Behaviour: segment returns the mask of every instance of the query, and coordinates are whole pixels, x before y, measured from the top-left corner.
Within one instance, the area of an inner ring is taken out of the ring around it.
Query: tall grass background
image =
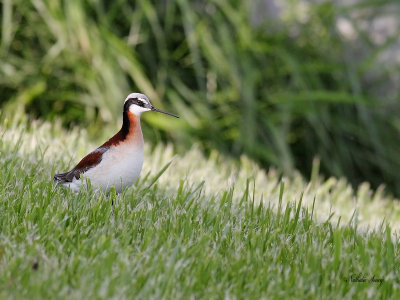
[[[151,114],[143,116],[149,125],[144,127],[146,138],[155,141],[171,139],[184,151],[195,141],[200,141],[202,150],[207,154],[214,149],[233,156],[245,154],[265,167],[276,166],[287,173],[297,167],[307,176],[311,174],[312,159],[320,157],[322,173],[346,177],[355,185],[366,180],[376,187],[384,182],[394,194],[400,195],[400,185],[396,184],[400,162],[398,86],[393,84],[389,93],[385,87],[399,72],[399,65],[394,62],[385,65],[380,63],[381,54],[398,41],[399,28],[378,44],[355,20],[354,15],[362,15],[366,20],[380,14],[399,15],[400,6],[397,1],[362,1],[358,4],[337,6],[329,2],[308,5],[303,17],[298,17],[295,8],[301,1],[287,1],[293,8],[279,23],[267,18],[252,23],[252,15],[257,8],[253,1],[146,1],[93,1],[1,0],[0,107],[3,115],[35,116],[52,121],[61,118],[65,126],[79,124],[86,127],[92,135],[98,136],[119,126],[122,101],[129,92],[138,91],[147,94],[155,106],[171,110],[182,117],[177,121]],[[339,17],[352,25],[357,35],[352,39],[345,38],[336,27]]]

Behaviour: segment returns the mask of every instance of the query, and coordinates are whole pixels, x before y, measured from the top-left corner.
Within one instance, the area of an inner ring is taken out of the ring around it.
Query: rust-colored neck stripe
[[[121,128],[119,132],[112,137],[112,138],[102,145],[102,147],[105,146],[115,146],[124,141],[128,139],[135,139],[141,135],[140,124],[140,118],[128,110],[124,109],[123,116],[123,123]]]

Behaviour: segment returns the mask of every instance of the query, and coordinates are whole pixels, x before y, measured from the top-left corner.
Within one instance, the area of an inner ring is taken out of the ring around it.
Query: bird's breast
[[[110,148],[103,156],[103,158],[99,165],[85,173],[84,176],[90,179],[92,185],[96,188],[101,187],[104,189],[108,189],[114,185],[118,193],[120,191],[124,188],[132,185],[136,181],[140,174],[142,168],[144,155],[143,152],[143,147],[138,147],[123,149],[119,147]]]

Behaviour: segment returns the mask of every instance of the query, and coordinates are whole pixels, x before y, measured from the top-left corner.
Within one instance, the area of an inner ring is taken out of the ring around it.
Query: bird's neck
[[[123,122],[121,130],[122,139],[127,141],[131,141],[142,142],[143,140],[140,123],[140,115],[137,115],[128,110],[129,111],[124,111],[123,116]]]
[[[140,116],[134,114],[128,111],[124,111],[123,118],[123,124],[121,130],[100,147],[107,147],[116,146],[122,143],[132,144],[135,146],[142,148],[143,146],[143,137],[140,125]]]

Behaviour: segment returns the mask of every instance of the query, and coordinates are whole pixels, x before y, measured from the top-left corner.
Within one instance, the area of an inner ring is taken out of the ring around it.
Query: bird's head
[[[130,111],[132,113],[138,116],[140,116],[143,112],[150,111],[155,111],[169,115],[174,117],[179,118],[179,117],[173,114],[159,109],[154,107],[150,102],[147,96],[143,94],[139,93],[130,93],[126,98],[124,104],[124,112]]]

